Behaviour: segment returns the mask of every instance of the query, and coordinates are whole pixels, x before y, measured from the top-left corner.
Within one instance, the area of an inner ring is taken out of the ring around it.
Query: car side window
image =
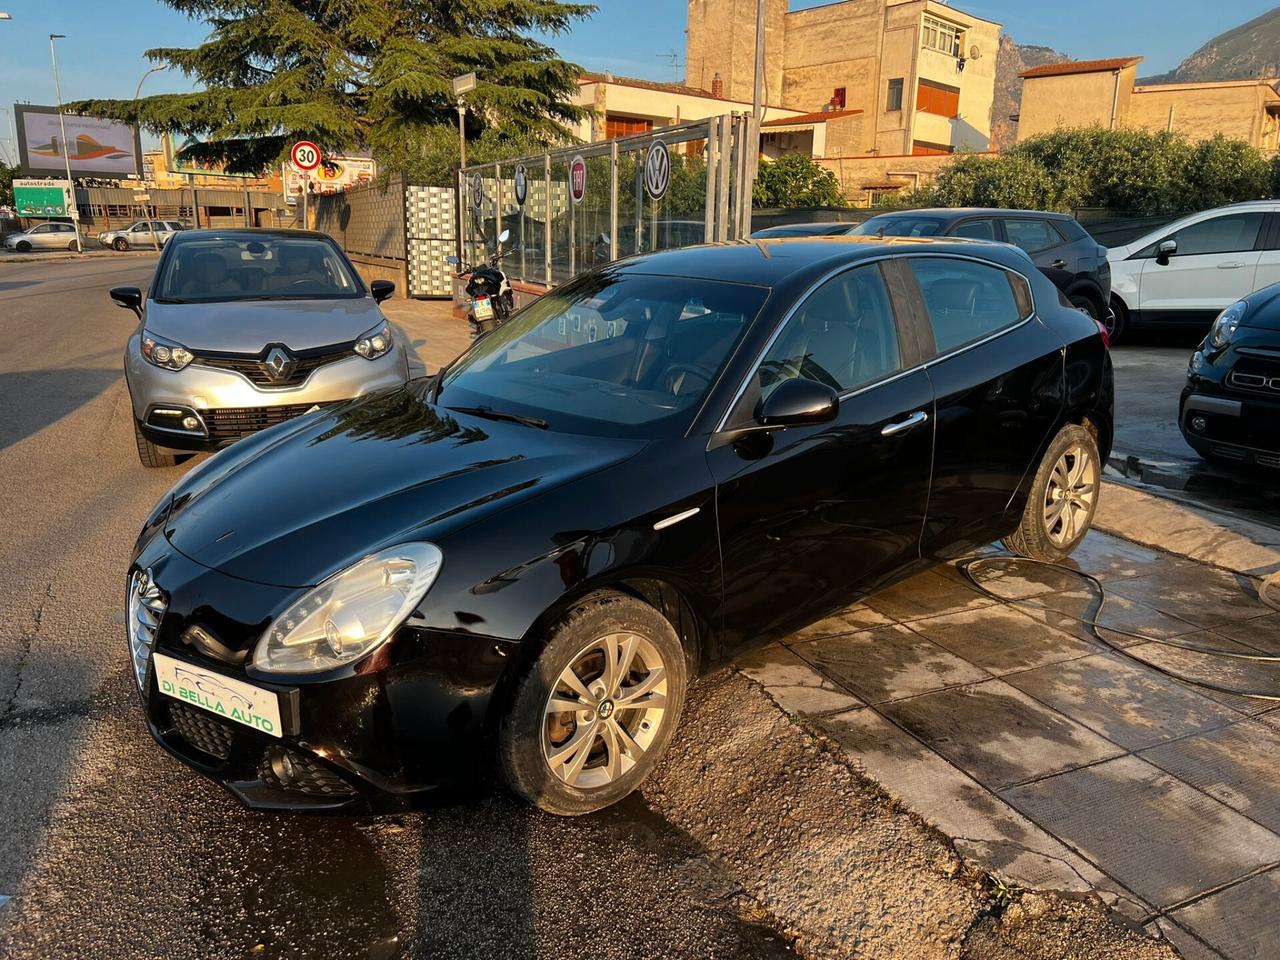
[[[41,224],[33,228],[28,232],[31,234],[40,234],[50,232],[50,225],[46,224]]]
[[[843,393],[901,370],[902,362],[897,328],[889,294],[879,265],[867,265],[844,272],[814,291],[799,307],[773,342],[758,370],[761,397],[766,397],[783,381],[796,378],[812,379]]]
[[[1213,254],[1253,251],[1264,220],[1263,213],[1252,212],[1248,213],[1235,213],[1217,217],[1188,226],[1170,235],[1177,243],[1176,256],[1206,255]]]
[[[968,220],[959,224],[951,231],[950,235],[956,237],[995,241],[998,237],[995,221],[990,219],[980,219],[978,220]]]
[[[131,228],[131,232],[139,233],[146,232],[148,228],[145,223],[140,223],[135,225]]]
[[[1033,254],[1061,244],[1063,240],[1051,224],[1044,220],[1028,219],[1007,219],[1005,225],[1008,241],[1028,253]]]
[[[1009,274],[1001,268],[977,262],[950,258],[918,257],[908,259],[927,306],[938,352],[945,353],[1019,323],[1023,313],[1017,304]]]

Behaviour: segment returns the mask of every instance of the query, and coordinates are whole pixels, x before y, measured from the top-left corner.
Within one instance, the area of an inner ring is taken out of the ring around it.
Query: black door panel
[[[845,399],[836,422],[748,436],[737,444],[711,449],[708,461],[718,486],[718,510],[724,571],[723,652],[728,656],[798,628],[868,593],[919,559],[919,538],[927,504],[933,433],[932,391],[925,371],[917,370]],[[882,431],[919,411],[929,418],[904,432],[884,436]]]

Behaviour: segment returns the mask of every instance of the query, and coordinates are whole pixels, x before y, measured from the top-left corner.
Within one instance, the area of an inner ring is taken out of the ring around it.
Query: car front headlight
[[[373,360],[383,356],[391,350],[394,344],[393,338],[387,323],[383,322],[360,337],[356,342],[354,348],[359,355],[369,360]]]
[[[1214,322],[1209,335],[1209,344],[1216,349],[1221,349],[1227,346],[1233,337],[1247,311],[1247,304],[1243,301],[1238,301],[1223,311]]]
[[[170,370],[180,370],[192,362],[194,355],[182,345],[156,336],[144,329],[141,339],[141,351],[145,359],[154,366]]]
[[[385,642],[414,610],[436,578],[442,565],[442,553],[434,544],[406,543],[371,555],[317,585],[277,617],[258,642],[252,660],[255,669],[269,673],[300,674],[322,672],[363,658]]]

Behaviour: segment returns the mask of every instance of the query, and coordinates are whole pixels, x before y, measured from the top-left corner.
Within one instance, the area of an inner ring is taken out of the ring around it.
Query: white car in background
[[[103,231],[97,238],[100,245],[122,251],[132,248],[153,248],[164,245],[174,234],[188,228],[181,221],[171,220],[142,220],[118,230]]]
[[[77,250],[75,227],[71,223],[57,222],[45,222],[32,227],[22,232],[11,234],[4,238],[4,249],[25,253],[34,250]]]
[[[1112,305],[1117,317],[1114,338],[1126,327],[1191,327],[1207,330],[1218,314],[1236,301],[1261,288],[1280,281],[1280,201],[1257,201],[1230,205],[1193,214],[1151,232],[1126,245],[1108,248],[1112,277]]]

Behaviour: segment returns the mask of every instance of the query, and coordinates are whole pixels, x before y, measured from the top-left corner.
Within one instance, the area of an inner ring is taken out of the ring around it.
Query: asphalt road
[[[702,849],[635,799],[604,815],[568,821],[532,812],[504,795],[404,817],[376,819],[251,815],[224,793],[164,755],[145,733],[127,670],[123,629],[123,575],[133,539],[146,513],[184,469],[145,470],[136,461],[120,357],[134,319],[106,299],[110,286],[147,283],[153,263],[145,259],[0,263],[0,601],[0,898],[0,956],[15,958],[262,957],[775,957],[790,950],[772,931],[741,918],[754,907],[708,860]]]

